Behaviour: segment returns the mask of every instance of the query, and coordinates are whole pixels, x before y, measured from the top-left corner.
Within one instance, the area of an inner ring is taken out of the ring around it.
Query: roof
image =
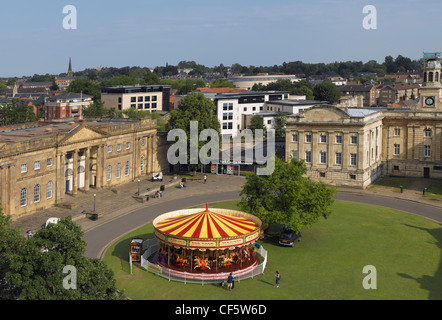
[[[364,117],[380,111],[383,111],[383,109],[375,109],[357,108],[347,108],[345,111],[352,117]]]
[[[83,99],[92,98],[92,96],[84,94],[68,92],[69,93],[64,93],[57,95],[51,97],[46,100],[50,101],[64,100]]]
[[[224,215],[207,210],[201,212],[169,218],[159,222],[155,227],[159,230],[171,235],[189,238],[197,238],[208,239],[233,237],[238,236],[252,232],[259,228],[254,222],[246,218]]]
[[[341,92],[368,92],[372,90],[374,86],[370,84],[371,85],[365,85],[361,84],[363,85],[348,85],[340,86],[339,88]]]

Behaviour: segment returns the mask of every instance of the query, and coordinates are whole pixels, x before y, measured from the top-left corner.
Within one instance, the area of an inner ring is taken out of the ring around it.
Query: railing
[[[226,280],[229,274],[229,272],[215,274],[180,272],[151,263],[148,259],[151,255],[158,251],[159,247],[159,244],[156,239],[149,239],[143,242],[143,250],[146,250],[141,257],[141,266],[149,272],[151,272],[170,281],[177,281],[187,283],[195,283],[203,285],[210,283],[218,283],[222,280]],[[264,273],[267,261],[267,252],[261,245],[255,250],[263,259],[262,263],[255,267],[250,267],[241,273],[241,270],[235,272],[235,281],[239,281],[251,278]]]

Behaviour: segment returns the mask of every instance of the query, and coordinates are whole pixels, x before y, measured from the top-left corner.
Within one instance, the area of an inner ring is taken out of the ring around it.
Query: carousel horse
[[[188,260],[184,258],[181,258],[178,254],[177,257],[177,264],[180,266],[186,266],[188,264]]]
[[[205,269],[210,269],[209,265],[208,264],[208,259],[202,259],[198,257],[195,257],[194,260],[195,265],[194,269],[198,268]]]

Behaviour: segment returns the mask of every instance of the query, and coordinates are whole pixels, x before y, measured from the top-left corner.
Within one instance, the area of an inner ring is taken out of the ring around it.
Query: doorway
[[[430,178],[430,168],[426,167],[424,167],[424,178]]]

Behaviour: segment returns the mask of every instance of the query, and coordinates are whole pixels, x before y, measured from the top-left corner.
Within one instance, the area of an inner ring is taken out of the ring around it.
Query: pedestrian
[[[232,275],[232,289],[234,289],[235,276],[233,272],[231,273]]]
[[[231,291],[233,282],[233,275],[234,274],[230,273],[227,279],[227,290]]]
[[[206,184],[207,178],[205,174],[204,177],[204,184]]]
[[[276,287],[279,288],[279,283],[281,276],[279,272],[280,271],[276,271],[275,277],[276,279],[275,278],[276,283]]]

